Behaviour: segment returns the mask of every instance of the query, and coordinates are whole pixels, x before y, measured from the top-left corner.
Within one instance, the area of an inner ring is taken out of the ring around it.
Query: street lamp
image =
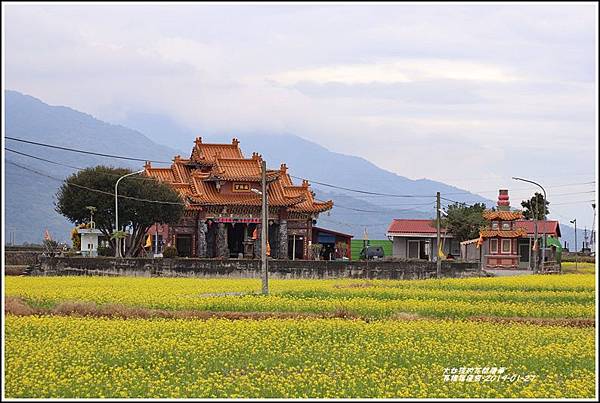
[[[129,176],[139,174],[144,172],[144,170],[141,170],[134,172],[121,176],[117,181],[115,185],[115,236],[119,231],[118,208],[118,186],[121,180]],[[121,239],[118,237],[116,237],[116,244],[115,257],[121,257]]]
[[[546,237],[546,223],[545,225],[546,199],[547,199],[545,189],[538,183],[527,179],[516,177],[512,177],[512,179],[520,181],[528,182],[529,183],[534,184],[541,188],[543,193],[543,198],[542,209],[544,222],[543,225],[542,253],[542,258],[541,263],[542,273],[544,270],[545,259]],[[536,236],[537,238],[537,217],[533,217],[536,219],[535,223],[536,231]],[[536,264],[537,267],[537,261]]]
[[[575,238],[575,245],[574,252],[575,250],[575,255],[576,271],[578,271],[578,263],[577,244],[577,228],[576,224],[577,222],[576,218],[572,220],[571,219],[570,223],[574,224]]]
[[[267,296],[269,292],[268,285],[267,248],[267,240],[268,234],[267,230],[268,222],[268,199],[266,177],[266,161],[261,161],[261,179],[262,191],[255,189],[251,189],[252,192],[262,196],[261,219],[261,255],[262,289],[262,293]]]

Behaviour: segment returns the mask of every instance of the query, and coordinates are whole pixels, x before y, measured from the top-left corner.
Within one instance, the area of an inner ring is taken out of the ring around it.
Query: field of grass
[[[5,388],[7,397],[417,397],[593,397],[595,384],[595,276],[590,274],[571,274],[508,277],[406,281],[368,280],[271,280],[271,296],[259,296],[260,281],[252,279],[200,279],[97,277],[5,277],[5,294],[38,309],[38,314],[7,315],[5,329]],[[97,314],[89,317],[69,315],[69,301],[104,306],[112,304],[139,309],[150,309],[248,313],[271,312],[298,314],[297,318],[211,319],[141,319],[135,315],[122,319]],[[445,369],[458,368],[506,368],[496,379],[486,375],[476,381],[450,381],[444,377]],[[58,307],[61,316],[38,315]],[[517,323],[516,318],[533,318],[535,323]],[[343,312],[344,319],[327,317]]]
[[[388,257],[392,255],[392,241],[386,239],[384,240],[369,240],[369,246],[379,246],[383,247],[384,252],[384,256]],[[364,241],[361,239],[356,239],[351,241],[351,258],[354,262],[354,260],[360,260],[360,252],[364,246]]]
[[[595,269],[595,263],[579,262],[578,261],[577,266],[575,262],[563,262],[561,263],[563,273],[567,273],[590,274],[594,274],[596,270]]]

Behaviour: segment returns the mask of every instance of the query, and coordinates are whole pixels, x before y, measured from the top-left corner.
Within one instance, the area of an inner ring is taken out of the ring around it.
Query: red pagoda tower
[[[522,218],[523,216],[521,211],[511,211],[508,190],[502,188],[499,192],[497,210],[487,210],[483,213],[483,217],[490,222],[488,227],[480,231],[480,238],[483,239],[487,247],[487,252],[484,256],[484,264],[485,268],[497,268],[516,269],[519,265],[519,257],[517,245],[517,238],[528,235],[523,228],[517,228],[515,221]]]

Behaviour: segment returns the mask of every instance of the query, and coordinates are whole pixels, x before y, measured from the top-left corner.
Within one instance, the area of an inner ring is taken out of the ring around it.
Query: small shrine
[[[489,222],[488,226],[480,231],[480,237],[487,245],[487,252],[484,256],[484,268],[494,268],[517,269],[519,265],[518,238],[523,237],[527,237],[527,233],[524,228],[517,227],[516,221],[523,218],[522,211],[511,211],[508,190],[500,189],[497,204],[497,209],[484,211],[483,216]]]

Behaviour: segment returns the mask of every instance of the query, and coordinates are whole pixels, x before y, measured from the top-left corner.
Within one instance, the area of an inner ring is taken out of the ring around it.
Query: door
[[[178,257],[191,257],[192,253],[192,235],[176,235],[176,246]]]
[[[519,256],[520,254],[519,261],[519,268],[529,268],[529,245],[527,244],[519,244]]]
[[[408,243],[408,258],[411,259],[419,259],[420,257],[420,241],[416,240],[417,241],[409,240]]]

